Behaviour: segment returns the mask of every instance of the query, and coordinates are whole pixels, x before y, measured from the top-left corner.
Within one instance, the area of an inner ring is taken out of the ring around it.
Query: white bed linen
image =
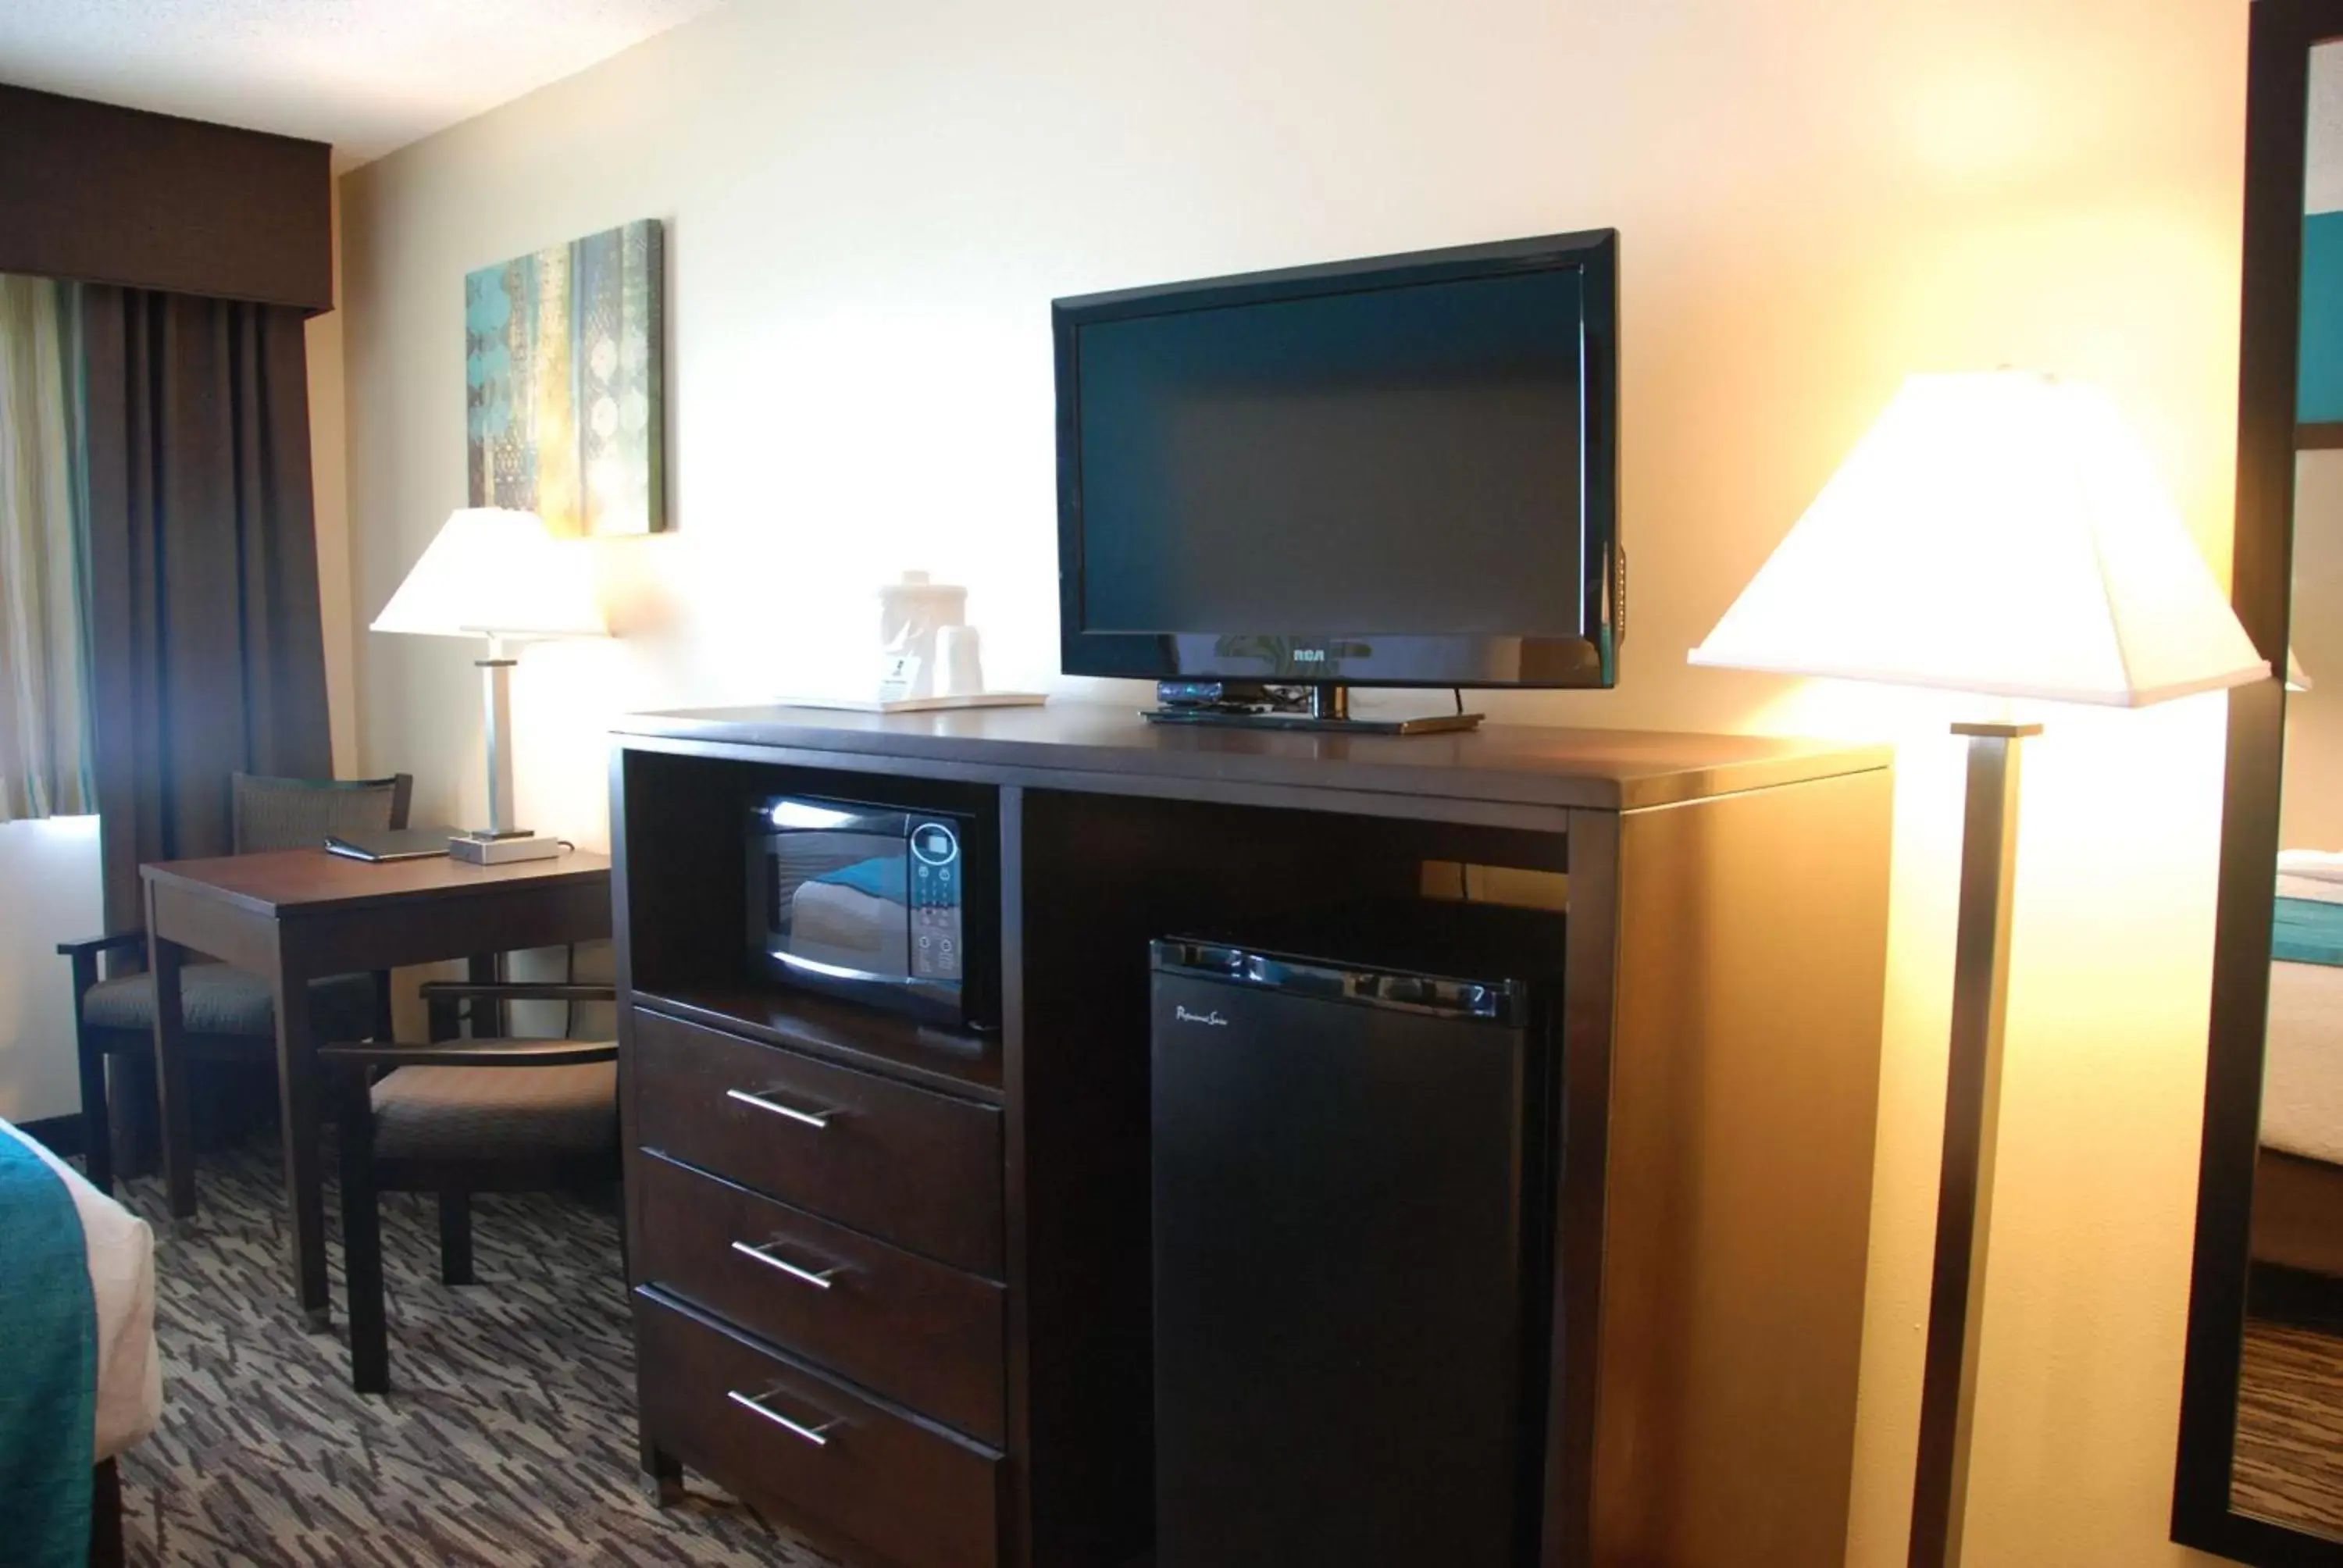
[[[790,900],[790,945],[792,952],[859,971],[883,975],[902,973],[907,966],[907,927],[902,905],[844,884],[810,880],[799,885]]]
[[[155,1282],[153,1236],[148,1225],[96,1188],[42,1145],[3,1120],[0,1133],[29,1146],[63,1177],[72,1195],[85,1236],[96,1323],[98,1361],[95,1459],[100,1462],[115,1456],[152,1432],[161,1411],[160,1362],[154,1333]]]
[[[2343,1165],[2343,967],[2279,961],[2272,962],[2260,1140],[2266,1148]]]

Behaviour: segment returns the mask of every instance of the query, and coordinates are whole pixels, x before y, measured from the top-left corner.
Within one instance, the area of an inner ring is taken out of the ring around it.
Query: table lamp
[[[1712,632],[1689,656],[1693,664],[1946,689],[1990,696],[2135,707],[2268,678],[2270,672],[2233,614],[2136,439],[2104,393],[2036,374],[2004,371],[1911,377]],[[2039,724],[1955,723],[1969,742],[1945,1127],[1909,1560],[1913,1568],[1949,1568],[1960,1560],[1993,1181],[2017,822],[2018,746]]]
[[[370,627],[376,631],[488,638],[488,656],[475,662],[482,672],[489,819],[487,828],[453,837],[448,852],[458,859],[486,864],[548,858],[561,852],[559,841],[515,826],[510,691],[508,642],[609,635],[593,590],[591,565],[580,543],[556,541],[536,514],[496,508],[455,510]]]

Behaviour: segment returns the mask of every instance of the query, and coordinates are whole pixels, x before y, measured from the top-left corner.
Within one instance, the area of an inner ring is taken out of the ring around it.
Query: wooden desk
[[[183,953],[193,950],[267,979],[273,988],[287,1188],[293,1216],[293,1262],[299,1300],[312,1327],[324,1328],[329,1316],[318,1144],[319,1099],[316,1086],[308,982],[316,978],[602,939],[610,932],[609,861],[601,856],[574,852],[548,860],[481,868],[442,857],[376,865],[332,855],[319,848],[150,864],[142,868],[156,1002],[158,1091],[172,1212],[182,1217],[194,1213],[193,1149],[177,1034],[183,1023],[179,978]]]

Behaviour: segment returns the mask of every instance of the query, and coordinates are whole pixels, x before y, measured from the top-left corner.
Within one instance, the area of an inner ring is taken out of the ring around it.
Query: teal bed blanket
[[[2275,900],[2272,957],[2276,960],[2343,967],[2343,904],[2280,896]]]
[[[65,1568],[87,1562],[91,1517],[97,1367],[96,1323],[84,1234],[72,1194],[54,1170],[10,1131],[0,1130],[0,1563],[14,1568]]]

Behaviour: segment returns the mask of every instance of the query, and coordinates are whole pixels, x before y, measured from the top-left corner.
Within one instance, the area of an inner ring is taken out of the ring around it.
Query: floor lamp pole
[[[1910,1568],[1959,1568],[1988,1246],[2002,1062],[2019,792],[2019,741],[2041,731],[2039,725],[1956,724],[1952,730],[1969,739],[1943,1151],[1909,1554]]]

